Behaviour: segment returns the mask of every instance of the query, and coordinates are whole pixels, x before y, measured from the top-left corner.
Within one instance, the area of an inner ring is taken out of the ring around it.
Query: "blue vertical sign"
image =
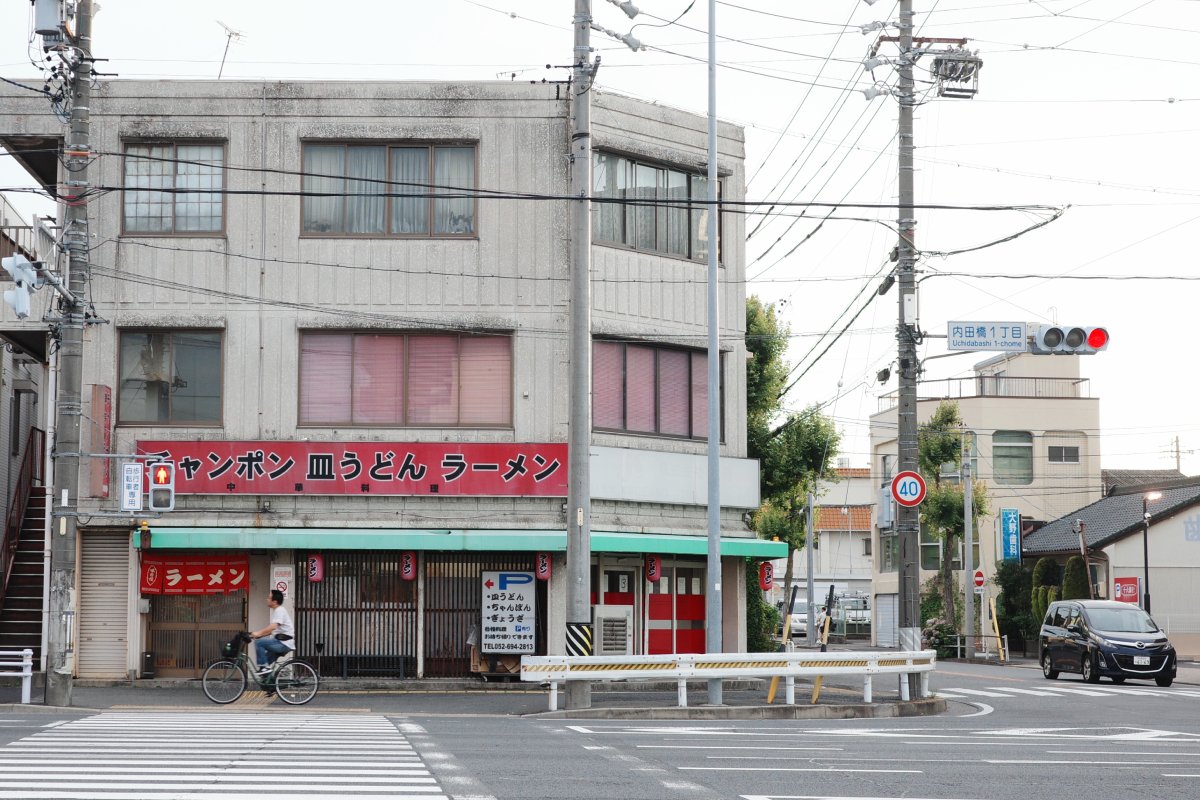
[[[1020,535],[1020,515],[1018,509],[1010,508],[1002,508],[1000,512],[1000,521],[1003,557],[1003,561],[1021,561]]]

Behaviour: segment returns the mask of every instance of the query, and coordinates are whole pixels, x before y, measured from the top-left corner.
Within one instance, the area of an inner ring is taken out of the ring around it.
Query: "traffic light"
[[[148,465],[150,480],[148,510],[153,511],[173,511],[175,503],[175,462],[165,461],[152,463]]]
[[[1089,355],[1107,349],[1109,335],[1106,328],[1062,325],[1042,325],[1036,330],[1029,352],[1036,354],[1066,354]]]
[[[4,301],[13,309],[18,319],[24,319],[28,317],[30,310],[30,292],[38,288],[36,268],[23,256],[19,254],[1,259],[0,264],[13,280],[15,285],[13,289],[6,290],[3,294]]]

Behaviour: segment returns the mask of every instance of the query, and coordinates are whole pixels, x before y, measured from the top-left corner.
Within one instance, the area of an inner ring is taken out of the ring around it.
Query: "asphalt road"
[[[1143,682],[1084,684],[1075,676],[1047,682],[1035,667],[942,663],[930,685],[948,699],[948,713],[933,717],[832,721],[674,722],[550,719],[527,713],[526,705],[541,707],[541,694],[455,696],[329,695],[300,711],[264,704],[238,714],[203,705],[124,703],[96,715],[14,712],[0,714],[0,797],[133,798],[148,800],[217,798],[245,794],[257,797],[366,798],[383,797],[527,800],[558,798],[782,800],[786,798],[935,798],[939,800],[1010,800],[1066,796],[1103,800],[1196,798],[1200,789],[1200,685],[1180,683],[1166,690]],[[340,738],[331,747],[305,750],[333,733]],[[54,774],[12,771],[53,764]],[[113,767],[74,767],[72,758]],[[287,757],[282,778],[268,774]]]

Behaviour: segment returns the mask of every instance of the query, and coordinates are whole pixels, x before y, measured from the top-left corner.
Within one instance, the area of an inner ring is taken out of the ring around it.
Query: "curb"
[[[646,708],[596,708],[556,711],[522,715],[526,718],[551,719],[662,720],[743,720],[796,719],[865,719],[928,716],[943,713],[948,709],[946,699],[935,697],[914,701],[891,703],[806,706],[795,705],[664,707]]]

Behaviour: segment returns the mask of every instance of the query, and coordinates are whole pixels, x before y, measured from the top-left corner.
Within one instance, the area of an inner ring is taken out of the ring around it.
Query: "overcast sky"
[[[921,283],[921,327],[942,336],[950,319],[1106,325],[1113,337],[1108,351],[1082,361],[1092,396],[1100,398],[1104,468],[1174,468],[1174,439],[1179,438],[1184,473],[1200,473],[1197,358],[1185,328],[1200,315],[1200,282],[1170,278],[1200,278],[1193,242],[1200,231],[1200,56],[1200,1],[1188,0],[918,0],[918,35],[969,39],[985,63],[975,99],[938,99],[922,90],[916,125],[918,203],[966,206],[1021,206],[1017,211],[918,211],[917,245],[928,253],[973,248],[1020,232],[1062,208],[1066,213],[1047,226],[982,250],[922,261],[923,274],[950,273]],[[230,45],[223,78],[398,80],[563,80],[571,57],[573,0],[273,2],[104,0],[93,29],[99,69],[128,78],[216,78],[228,39],[223,24],[243,34]],[[858,26],[896,18],[896,3],[855,0],[737,0],[717,3],[719,115],[746,127],[748,198],[883,204],[896,201],[896,103],[890,96],[867,101],[859,90],[896,81],[889,65],[866,74],[861,63],[874,39]],[[896,236],[879,222],[830,219],[816,231],[827,209],[810,209],[802,220],[794,207],[762,224],[747,244],[751,293],[778,304],[794,335],[789,356],[802,372],[829,343],[818,335],[845,326],[842,308],[860,309],[877,281]],[[597,32],[592,41],[603,58],[599,87],[705,113],[707,0],[637,0],[643,14],[632,22],[612,2],[593,0],[594,17],[601,26],[634,35],[652,49],[636,52]],[[790,408],[823,402],[846,436],[843,452],[856,467],[869,465],[866,419],[897,380],[879,386],[874,375],[895,358],[896,289],[870,305],[788,394]],[[28,78],[29,3],[11,0],[0,5],[0,76]],[[929,360],[930,379],[968,376],[976,355]],[[842,208],[834,215],[895,221],[886,210]],[[930,337],[920,350],[923,358],[945,353],[944,340]],[[0,158],[0,186],[25,180]],[[927,57],[918,63],[917,77],[927,79]]]

